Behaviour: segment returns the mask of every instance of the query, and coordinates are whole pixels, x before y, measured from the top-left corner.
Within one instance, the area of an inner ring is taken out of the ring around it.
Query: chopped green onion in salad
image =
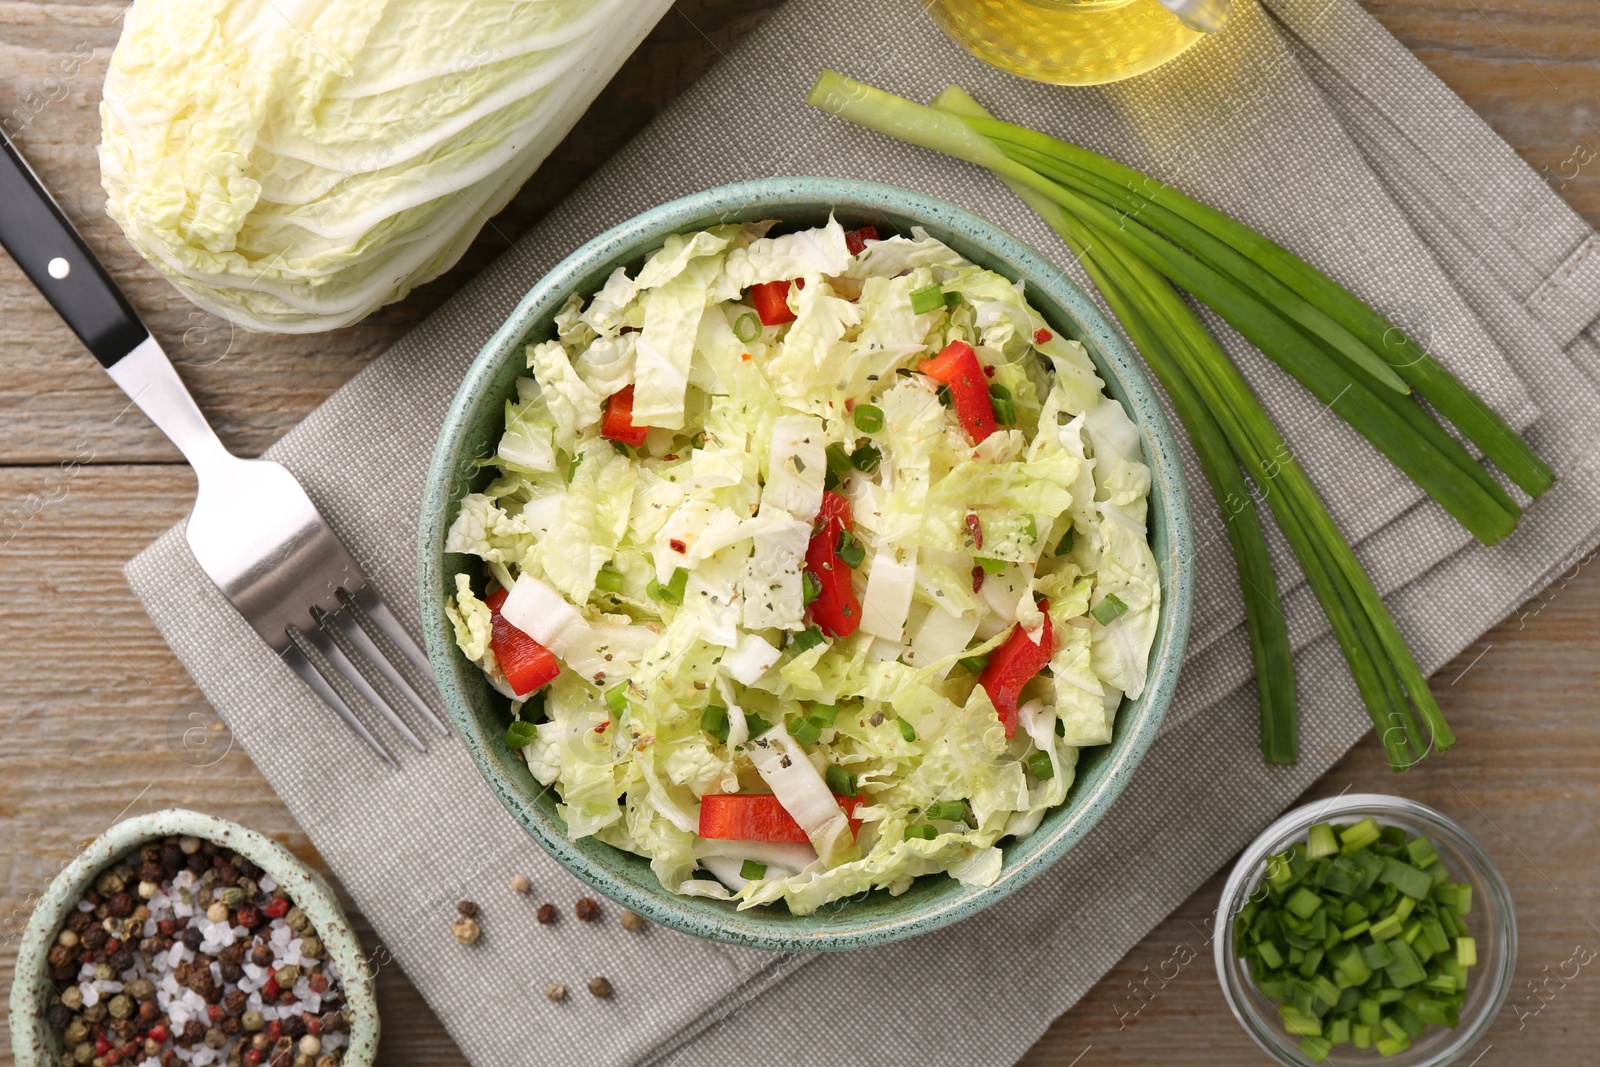
[[[923,231],[887,236],[830,222],[814,229],[769,236],[773,224],[728,225],[670,238],[634,275],[618,269],[594,295],[573,295],[555,318],[556,337],[530,345],[486,487],[463,498],[446,549],[480,561],[459,573],[448,607],[460,648],[511,701],[514,722],[505,738],[541,784],[555,787],[568,830],[647,857],[663,886],[676,893],[735,900],[741,908],[783,901],[797,915],[876,887],[902,893],[917,876],[940,873],[982,887],[1002,873],[1001,840],[1030,833],[1069,790],[1079,747],[1109,743],[1121,698],[1142,694],[1161,601],[1156,565],[1145,532],[1150,480],[1136,427],[1104,387],[1083,347],[1043,321],[1017,283],[970,263]]]

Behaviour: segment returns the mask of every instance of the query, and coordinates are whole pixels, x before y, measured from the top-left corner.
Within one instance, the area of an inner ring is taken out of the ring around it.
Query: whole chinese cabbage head
[[[100,159],[109,212],[138,250],[195,303],[250,330],[305,333],[348,325],[448,269],[553,148],[668,5],[664,0],[135,0],[112,60],[104,92]]]

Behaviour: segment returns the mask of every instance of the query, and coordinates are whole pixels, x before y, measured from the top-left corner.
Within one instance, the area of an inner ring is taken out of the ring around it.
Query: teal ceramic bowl
[[[1157,732],[1175,689],[1191,616],[1193,536],[1185,486],[1173,433],[1140,364],[1087,296],[1044,256],[983,219],[948,203],[889,186],[821,178],[781,178],[725,186],[661,205],[593,238],[537,283],[472,364],[444,421],[424,491],[420,538],[421,607],[426,643],[442,694],[471,756],[502,803],[540,844],[575,875],[611,899],[667,927],[716,940],[776,950],[836,950],[874,945],[935,929],[965,918],[1022,887],[1079,842],[1120,794]],[[899,897],[879,890],[797,917],[780,905],[737,911],[732,903],[678,896],[661,887],[645,860],[590,838],[569,840],[552,791],[543,789],[503,742],[510,705],[456,649],[444,606],[458,571],[475,569],[477,560],[444,553],[445,538],[461,497],[489,480],[475,460],[493,454],[503,427],[504,401],[515,394],[515,377],[526,374],[524,344],[553,337],[553,316],[571,293],[593,293],[618,265],[634,269],[670,235],[727,222],[776,219],[791,229],[823,224],[832,212],[848,229],[872,223],[883,232],[906,232],[919,225],[972,261],[1025,284],[1030,300],[1052,326],[1085,344],[1112,396],[1122,403],[1140,429],[1145,462],[1152,470],[1150,537],[1163,585],[1163,600],[1147,688],[1139,699],[1123,701],[1110,745],[1084,750],[1068,800],[1027,837],[1004,842],[1005,867],[993,886],[975,889],[943,876],[923,877]]]
[[[319,875],[270,838],[225,819],[183,809],[167,809],[122,820],[86,845],[37,898],[28,897],[33,909],[18,949],[9,1006],[10,1037],[16,1064],[40,1067],[58,1062],[62,1036],[50,1030],[45,1017],[54,993],[48,974],[48,954],[79,899],[102,872],[146,844],[173,835],[198,837],[243,855],[265,871],[311,919],[341,977],[351,1018],[350,1041],[340,1062],[346,1067],[370,1067],[375,1062],[379,1036],[379,1021],[373,969],[332,887]]]

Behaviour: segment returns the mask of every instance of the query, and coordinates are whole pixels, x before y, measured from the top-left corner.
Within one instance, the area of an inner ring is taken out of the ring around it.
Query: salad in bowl
[[[671,236],[634,271],[618,268],[594,293],[572,295],[555,316],[554,337],[530,344],[485,486],[461,499],[443,550],[467,561],[445,606],[458,647],[512,703],[507,739],[540,784],[554,789],[569,838],[593,838],[646,858],[659,885],[675,894],[734,901],[739,909],[781,902],[798,915],[874,888],[900,894],[926,874],[986,887],[1003,874],[1003,839],[1028,835],[1068,796],[1081,749],[1110,743],[1120,704],[1144,692],[1163,594],[1146,527],[1151,485],[1137,429],[1079,342],[1056,332],[1030,305],[1023,285],[974,264],[918,228],[894,235],[831,220],[817,227],[778,234],[773,223],[731,223]]]

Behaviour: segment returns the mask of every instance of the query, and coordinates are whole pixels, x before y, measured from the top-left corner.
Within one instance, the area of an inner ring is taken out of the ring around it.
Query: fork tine
[[[424,677],[432,678],[432,667],[424,653],[418,647],[404,628],[392,614],[369,584],[364,584],[360,590],[353,594],[341,590],[345,597],[355,603],[401,651]]]
[[[448,730],[400,671],[393,665],[347,609],[324,615],[324,620],[331,620],[345,638],[351,642],[365,659],[405,696],[422,713],[441,735],[448,735]]]
[[[319,629],[313,634],[306,634],[307,638],[341,675],[354,686],[363,698],[373,707],[419,751],[427,751],[423,743],[355,666],[345,653],[331,638],[326,630],[327,613],[317,612],[318,616],[324,627]]]
[[[347,603],[352,602],[394,643],[424,678],[433,679],[433,669],[427,658],[369,585],[364,585],[359,591],[353,594],[343,589],[338,590],[341,599]]]
[[[291,640],[281,657],[320,699],[338,715],[391,769],[398,770],[398,766],[394,759],[356,716],[321,673],[321,669],[308,658],[298,645]]]

